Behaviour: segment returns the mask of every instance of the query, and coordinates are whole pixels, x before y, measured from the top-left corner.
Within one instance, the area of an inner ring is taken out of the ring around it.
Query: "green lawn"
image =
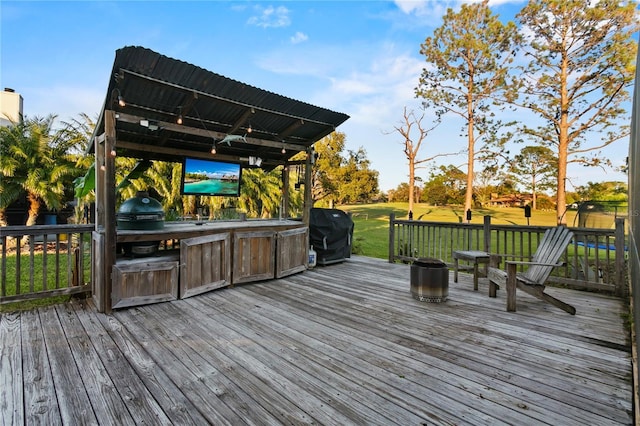
[[[354,231],[354,242],[353,253],[384,259],[388,259],[389,215],[394,212],[398,219],[407,218],[408,203],[380,203],[376,204],[336,206],[341,210],[352,213],[355,226]],[[425,204],[414,204],[414,220],[420,220],[436,222],[450,222],[457,223],[461,221],[466,221],[466,215],[462,207],[436,207]],[[524,210],[520,208],[496,208],[494,209],[481,209],[473,210],[471,223],[482,224],[484,215],[490,215],[492,224],[527,225],[527,220],[524,216]],[[533,211],[528,223],[533,226],[554,226],[556,222],[556,211],[537,211]],[[573,226],[576,211],[568,211],[567,216],[567,224]]]
[[[67,287],[67,268],[71,268],[69,262],[73,262],[66,252],[61,252],[57,257],[55,253],[47,253],[47,262],[46,279],[44,278],[43,257],[42,252],[35,252],[32,266],[29,255],[24,253],[21,255],[20,272],[20,293],[25,294],[44,290],[44,282],[46,281],[48,290],[56,289],[56,280],[61,288]],[[7,312],[28,309],[38,306],[43,306],[68,300],[70,296],[65,295],[17,302],[7,303],[0,305],[0,312]],[[3,293],[7,296],[12,296],[18,294],[16,286],[16,254],[6,255],[5,263],[6,279],[4,283]],[[90,253],[88,250],[84,255],[84,282],[89,282],[91,274],[91,262]],[[59,269],[56,277],[56,263]],[[33,267],[33,273],[30,272]]]

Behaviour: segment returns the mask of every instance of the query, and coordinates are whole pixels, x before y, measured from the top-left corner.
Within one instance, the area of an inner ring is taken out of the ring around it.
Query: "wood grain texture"
[[[415,300],[410,294],[410,266],[355,256],[347,261],[274,280],[222,288],[182,300],[118,310],[109,315],[97,313],[90,299],[16,314],[0,314],[0,394],[0,418],[6,424],[24,423],[21,412],[33,423],[59,424],[80,421],[104,424],[269,425],[293,424],[360,425],[512,425],[516,424],[609,425],[633,424],[631,353],[628,332],[621,316],[627,309],[624,300],[605,295],[550,287],[546,291],[579,308],[575,317],[525,293],[517,299],[518,312],[505,312],[505,291],[501,288],[494,299],[487,296],[488,279],[480,278],[480,291],[472,291],[472,275],[460,272],[458,284],[450,285],[447,302],[427,303]]]

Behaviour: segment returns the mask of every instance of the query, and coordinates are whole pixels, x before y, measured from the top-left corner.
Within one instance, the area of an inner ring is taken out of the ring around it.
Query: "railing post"
[[[393,212],[390,214],[389,223],[389,260],[388,258],[389,263],[394,263],[395,253],[394,255],[395,225],[395,215]]]
[[[625,270],[626,272],[624,255],[625,239],[624,225],[625,219],[623,218],[615,218],[615,231],[614,235],[615,239],[614,246],[615,244],[615,277],[616,295],[620,297],[627,294],[628,288],[625,278]]]
[[[484,239],[484,251],[488,253],[492,252],[491,251],[491,233],[490,235],[491,229],[491,216],[489,215],[485,215],[483,219],[484,219],[483,227]]]

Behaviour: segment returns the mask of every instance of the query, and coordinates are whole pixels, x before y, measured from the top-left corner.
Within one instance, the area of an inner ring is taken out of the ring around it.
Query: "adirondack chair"
[[[516,312],[516,288],[547,302],[573,315],[577,312],[574,307],[553,297],[545,292],[545,283],[555,266],[562,266],[559,260],[573,237],[573,232],[563,226],[559,226],[546,231],[533,257],[531,262],[513,261],[506,261],[506,271],[499,269],[494,256],[488,271],[488,276],[490,283],[489,293],[490,297],[496,297],[496,291],[499,287],[498,284],[505,284],[507,292],[507,311]],[[528,265],[528,269],[523,273],[517,273],[517,265]]]

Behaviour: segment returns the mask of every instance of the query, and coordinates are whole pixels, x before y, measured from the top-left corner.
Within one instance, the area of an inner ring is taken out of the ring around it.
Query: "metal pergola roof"
[[[143,47],[125,47],[117,51],[105,101],[94,135],[105,134],[105,111],[112,110],[116,112],[116,144],[118,155],[136,158],[170,161],[181,161],[184,156],[212,157],[211,150],[215,143],[217,158],[238,161],[246,165],[250,156],[260,157],[267,168],[286,163],[296,152],[305,151],[317,141],[332,132],[350,116],[332,111],[248,85],[185,62],[167,57]],[[88,150],[94,151],[95,136]]]

